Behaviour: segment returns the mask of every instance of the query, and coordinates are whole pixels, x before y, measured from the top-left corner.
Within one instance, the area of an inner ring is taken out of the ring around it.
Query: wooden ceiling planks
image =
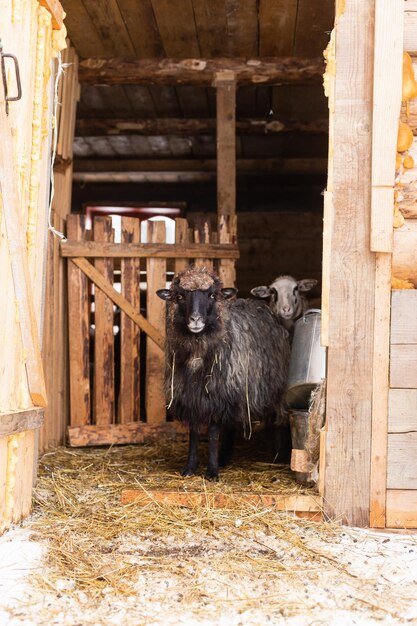
[[[260,0],[259,5],[259,56],[290,56],[293,50],[295,26],[297,18],[298,0]]]
[[[228,54],[232,56],[249,58],[258,56],[258,13],[257,0],[226,0],[227,33],[228,41]]]
[[[98,0],[85,2],[85,7],[105,47],[106,56],[112,55],[132,57],[136,56],[135,49],[131,40],[118,4],[116,0]]]
[[[150,0],[117,0],[118,5],[123,18],[137,57],[143,58],[164,57],[164,48],[161,37]]]
[[[334,0],[298,0],[298,6],[297,19],[295,29],[293,54],[300,57],[308,57],[322,54],[327,45],[334,22]]]
[[[199,45],[201,56],[214,57],[228,56],[228,33],[226,11],[225,0],[193,0],[193,7]]]
[[[177,0],[174,2],[171,0],[151,0],[152,6],[157,24],[163,44],[165,55],[179,58],[196,57],[200,54],[193,8],[191,0]]]
[[[72,43],[75,47],[78,55],[82,58],[87,58],[91,56],[106,56],[106,47],[101,35],[96,29],[94,24],[82,0],[63,0],[62,4],[66,13],[65,24]]]

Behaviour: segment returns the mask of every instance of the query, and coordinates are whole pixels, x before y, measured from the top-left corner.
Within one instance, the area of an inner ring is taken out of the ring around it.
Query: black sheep
[[[226,434],[220,453],[220,464],[225,464],[231,457],[234,426],[240,422],[246,432],[251,432],[251,421],[274,417],[278,426],[285,420],[285,413],[281,409],[282,396],[285,389],[290,348],[287,332],[264,303],[252,300],[232,299],[238,290],[224,287],[217,275],[204,268],[191,267],[173,278],[170,289],[157,290],[158,296],[167,301],[167,325],[165,390],[170,415],[189,425],[190,432],[188,462],[182,474],[186,476],[195,474],[198,464],[198,433],[206,425],[208,429],[209,453],[207,477],[217,480],[219,468],[219,433],[222,426]]]

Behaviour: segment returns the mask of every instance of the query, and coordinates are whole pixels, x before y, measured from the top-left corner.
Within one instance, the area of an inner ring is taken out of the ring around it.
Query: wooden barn
[[[0,532],[29,513],[39,454],[56,447],[138,444],[160,438],[184,436],[180,427],[167,419],[163,391],[165,307],[154,293],[191,262],[215,267],[226,286],[236,285],[245,298],[256,285],[269,284],[280,274],[317,279],[320,285],[310,296],[322,310],[321,342],[327,351],[325,424],[320,433],[320,477],[318,486],[297,499],[274,497],[275,506],[307,515],[319,511],[346,524],[379,528],[417,528],[417,172],[412,155],[417,159],[417,88],[412,69],[417,60],[417,1],[411,0],[144,0],[1,0],[0,160],[2,289],[0,334]]]

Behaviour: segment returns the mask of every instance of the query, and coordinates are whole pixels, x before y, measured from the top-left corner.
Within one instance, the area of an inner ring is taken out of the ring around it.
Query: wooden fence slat
[[[154,425],[165,421],[166,412],[164,392],[164,365],[165,361],[164,354],[147,338],[146,379],[146,414],[148,424]],[[147,318],[151,320],[158,331],[165,337],[165,304],[156,294],[156,289],[166,288],[166,261],[162,259],[148,258],[147,263]],[[148,221],[148,241],[152,243],[165,243],[165,223],[161,221]]]
[[[417,290],[411,289],[405,289],[401,290],[392,290],[392,306],[391,329],[391,344],[417,344],[417,318],[416,314],[417,306]],[[417,378],[416,385],[417,387]]]
[[[65,257],[114,257],[119,258],[123,257],[181,259],[207,258],[216,259],[235,259],[239,258],[239,251],[234,237],[234,244],[230,245],[228,241],[222,242],[219,244],[204,244],[186,243],[182,246],[179,242],[175,244],[160,244],[156,245],[151,243],[133,244],[127,246],[121,243],[87,242],[68,241],[61,243],[61,254]]]
[[[94,309],[95,334],[94,339],[94,416],[96,425],[106,425],[114,422],[115,414],[114,383],[114,364],[113,303],[108,296],[95,286]],[[111,241],[113,236],[111,217],[94,217],[93,233],[94,239],[98,241]],[[105,278],[108,282],[113,283],[113,261],[109,259],[95,259],[95,267]]]
[[[194,243],[199,244],[209,244],[211,240],[211,225],[210,216],[204,215],[196,215],[194,222]],[[213,270],[213,261],[207,257],[208,258],[195,259],[195,265],[198,266],[206,267],[210,270]]]
[[[123,424],[140,420],[140,328],[121,310],[120,317],[120,379],[119,402],[119,422]],[[121,293],[131,304],[136,310],[140,311],[140,259],[121,259]],[[132,217],[121,217],[121,238],[123,243],[140,243],[140,220]]]
[[[68,310],[70,381],[70,422],[72,426],[81,426],[90,423],[90,404],[91,406],[89,352],[90,344],[89,329],[90,325],[89,312],[89,284],[87,276],[72,262],[68,262]],[[84,215],[70,214],[67,220],[67,229],[68,237],[75,240],[83,240],[86,236]]]
[[[87,259],[81,258],[74,258],[71,262],[81,269],[84,274],[96,285],[116,304],[150,337],[161,350],[164,350],[164,337],[148,320],[135,310],[129,302],[119,293],[113,287],[94,267]]]
[[[118,445],[140,443],[164,439],[176,439],[183,440],[187,439],[188,432],[186,427],[177,422],[163,422],[153,425],[142,422],[131,422],[127,424],[114,424],[106,426],[89,425],[80,427],[70,427],[68,430],[69,445],[74,447],[83,446]]]
[[[187,247],[188,241],[188,221],[184,218],[175,218],[175,239],[176,245]],[[188,265],[189,261],[184,258],[177,258],[174,262],[174,268],[175,274],[185,270]]]

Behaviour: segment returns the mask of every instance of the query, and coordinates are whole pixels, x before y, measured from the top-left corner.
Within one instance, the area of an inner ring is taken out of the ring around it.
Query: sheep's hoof
[[[185,477],[194,476],[196,472],[196,470],[187,466],[182,470],[181,475]]]
[[[208,468],[210,469],[207,469],[205,476],[206,479],[214,482],[218,482],[219,480],[219,476],[218,471]]]

